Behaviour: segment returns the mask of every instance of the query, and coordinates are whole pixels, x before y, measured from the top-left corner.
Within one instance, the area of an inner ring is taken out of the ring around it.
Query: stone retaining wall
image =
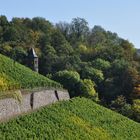
[[[42,91],[34,93],[33,98],[34,102],[33,103],[33,109],[39,108],[40,106],[44,106],[55,102],[58,101],[56,96],[55,95],[55,91],[53,90],[44,90],[46,91]]]
[[[12,98],[8,98],[10,99],[6,99],[0,100],[0,120],[3,120],[10,117],[11,116],[12,116],[16,115],[20,113],[20,106],[18,105],[18,101]]]
[[[56,101],[63,100],[67,100],[71,97],[69,97],[69,93],[67,91],[55,90],[42,90],[44,91],[40,91],[26,94],[22,94],[22,101],[20,102],[12,98],[1,99],[0,102],[0,120],[3,120],[8,119],[16,115],[30,111],[38,108],[42,106],[45,106],[49,104],[55,103]]]
[[[27,94],[23,94],[22,96],[22,100],[20,104],[18,101],[18,104],[20,108],[21,113],[27,112],[27,111],[31,110],[30,99],[31,101],[31,94],[29,93]]]

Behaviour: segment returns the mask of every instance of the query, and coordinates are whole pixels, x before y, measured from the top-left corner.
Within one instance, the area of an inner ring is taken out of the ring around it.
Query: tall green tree
[[[88,35],[89,31],[88,23],[85,19],[81,18],[77,17],[79,18],[73,18],[73,19],[71,23],[71,34],[73,38],[73,43],[76,43],[76,41],[82,42],[86,42],[86,39]]]

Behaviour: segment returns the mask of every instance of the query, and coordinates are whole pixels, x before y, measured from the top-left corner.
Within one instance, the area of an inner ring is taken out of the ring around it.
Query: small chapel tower
[[[38,72],[38,57],[35,52],[34,48],[31,48],[28,52],[28,60],[29,64],[28,62],[30,68],[35,71]]]

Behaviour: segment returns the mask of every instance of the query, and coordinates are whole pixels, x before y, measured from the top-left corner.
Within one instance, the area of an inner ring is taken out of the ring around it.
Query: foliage
[[[111,67],[111,65],[109,61],[105,61],[104,59],[98,58],[97,59],[92,61],[92,66],[97,69],[100,70],[104,71],[103,72],[107,70]]]
[[[40,110],[24,116],[19,117],[10,121],[6,123],[0,123],[0,139],[18,139],[22,140],[29,139],[45,139],[49,140],[58,139],[66,140],[67,139],[72,140],[74,139],[79,140],[83,139],[94,140],[92,139],[101,140],[115,140],[139,139],[140,135],[139,131],[140,127],[140,124],[133,121],[123,116],[105,108],[98,105],[89,99],[83,98],[74,98],[73,100],[60,102],[51,106],[43,108]]]
[[[105,81],[104,82],[104,86],[102,90],[104,92],[102,96],[107,99],[108,97],[108,101],[113,100],[119,95],[123,95],[128,99],[126,100],[130,102],[131,94],[136,83],[137,80],[138,82],[138,72],[135,68],[131,66],[131,64],[127,61],[123,59],[119,60],[116,60],[113,62],[109,72],[107,73],[109,74]],[[111,90],[112,89],[114,90]]]
[[[73,18],[72,22],[71,23],[72,35],[74,38],[73,37],[74,41],[77,41],[84,42],[89,32],[88,22],[84,19],[82,18],[77,17],[79,18]]]
[[[20,86],[18,83],[19,82],[16,82],[13,78],[9,77],[4,73],[0,73],[0,91],[13,90],[21,87]]]
[[[81,81],[80,86],[80,92],[81,92],[83,96],[92,98],[93,99],[97,101],[98,99],[98,95],[95,90],[94,87],[95,86],[93,82],[89,79],[85,79]]]
[[[95,25],[91,32],[90,36],[89,37],[89,44],[92,46],[96,45],[95,46],[100,44],[104,44],[106,40],[106,31],[100,26]]]
[[[80,88],[78,88],[80,80],[80,76],[77,72],[73,71],[69,71],[65,70],[64,71],[60,71],[56,73],[53,77],[53,81],[54,80],[60,83],[64,86],[64,88],[68,89],[71,97],[76,96],[77,96],[77,93],[78,95],[80,91],[77,90]]]
[[[58,31],[54,31],[52,35],[51,45],[53,46],[56,51],[58,55],[62,55],[63,54],[68,55],[72,53],[73,51],[73,49],[70,45],[66,40],[65,37],[61,34],[62,33]]]
[[[131,95],[131,98],[134,99],[140,99],[140,86],[139,81],[138,79],[138,83],[136,83],[133,89],[133,91]]]
[[[14,98],[14,99],[19,101],[20,103],[22,100],[22,95],[20,90],[11,90],[9,91],[0,91],[0,99],[9,98]]]
[[[104,76],[101,70],[96,69],[92,67],[86,67],[82,69],[81,73],[81,77],[84,79],[85,78],[90,79],[96,83],[97,85],[101,83],[104,79]]]
[[[133,105],[134,117],[136,121],[140,122],[140,99],[137,99],[133,101]]]
[[[122,95],[119,96],[114,100],[111,102],[110,108],[115,111],[121,114],[130,118],[133,118],[133,112],[131,104],[128,104],[126,101],[125,97]]]

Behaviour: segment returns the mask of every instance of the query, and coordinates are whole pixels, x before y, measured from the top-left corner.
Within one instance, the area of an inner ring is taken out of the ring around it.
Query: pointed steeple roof
[[[29,56],[35,58],[37,58],[38,57],[36,53],[35,52],[34,48],[31,48],[28,53]]]

